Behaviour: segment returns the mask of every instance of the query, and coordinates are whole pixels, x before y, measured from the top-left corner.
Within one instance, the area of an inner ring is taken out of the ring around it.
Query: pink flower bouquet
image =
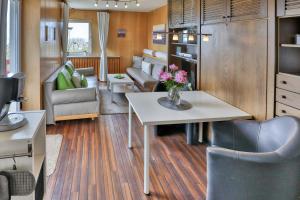
[[[160,79],[164,84],[165,85],[167,90],[169,91],[170,89],[175,88],[179,90],[183,88],[188,83],[187,72],[183,70],[179,70],[179,67],[174,64],[173,64],[169,66],[169,72],[167,72],[161,71],[159,75]]]

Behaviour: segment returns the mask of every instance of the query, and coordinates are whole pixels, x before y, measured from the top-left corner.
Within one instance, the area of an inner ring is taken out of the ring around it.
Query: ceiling
[[[119,8],[114,8],[115,3],[112,1],[108,1],[110,6],[109,6],[108,10],[128,11],[143,12],[148,12],[167,4],[167,0],[139,0],[137,1],[141,4],[140,5],[139,7],[136,6],[136,2],[134,1],[127,3],[129,8],[125,8],[125,3],[121,1],[126,1],[124,0],[119,0],[118,7]],[[94,10],[96,9],[107,10],[106,5],[106,0],[98,0],[98,7],[95,7],[94,3],[95,5],[96,0],[67,0],[71,8],[80,9]]]

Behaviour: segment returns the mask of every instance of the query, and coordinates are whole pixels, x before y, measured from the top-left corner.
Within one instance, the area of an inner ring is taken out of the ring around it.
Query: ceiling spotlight
[[[136,2],[136,6],[139,7],[140,5],[140,4],[137,0]]]
[[[106,8],[109,8],[109,4],[107,0],[106,4]]]
[[[94,6],[97,7],[98,7],[98,2],[96,0]]]
[[[114,7],[117,8],[118,8],[118,6],[117,2],[116,2]]]
[[[128,6],[126,2],[125,4],[125,8],[128,8]]]

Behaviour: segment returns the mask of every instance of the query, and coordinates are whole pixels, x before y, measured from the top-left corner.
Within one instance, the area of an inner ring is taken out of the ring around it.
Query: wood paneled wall
[[[26,74],[25,96],[27,101],[23,103],[23,110],[38,110],[42,108],[42,98],[43,94],[42,89],[42,82],[57,69],[61,64],[61,48],[60,33],[62,9],[62,0],[31,0],[29,1],[22,1],[22,31],[21,38],[22,44],[21,55],[22,71]],[[46,41],[45,35],[46,25],[48,28],[48,40]],[[54,40],[54,35],[56,36]]]
[[[152,49],[156,51],[168,52],[168,48],[167,44],[163,45],[157,44],[153,44],[152,34],[153,28],[154,25],[165,24],[166,26],[166,30],[168,30],[168,6],[166,5],[153,11],[148,13],[148,49]]]
[[[76,69],[77,68],[81,68],[94,67],[94,70],[97,76],[99,77],[100,62],[100,57],[68,57],[68,59],[72,61]],[[108,73],[121,73],[120,62],[120,57],[108,57]]]
[[[110,11],[110,26],[107,49],[109,57],[120,57],[120,72],[125,72],[127,67],[131,65],[133,55],[142,55],[142,50],[146,48],[153,49],[159,51],[167,51],[167,45],[152,45],[152,31],[153,25],[162,24],[167,24],[167,5],[148,13],[146,12],[132,12]],[[100,51],[98,39],[97,11],[93,10],[88,11],[84,10],[71,9],[70,14],[70,20],[86,20],[90,22],[92,26],[92,57],[98,56],[100,55]],[[117,38],[117,29],[126,29],[126,38]]]
[[[110,13],[110,25],[108,41],[107,48],[107,52],[109,56],[120,56],[120,60],[121,72],[125,72],[127,67],[132,64],[132,55],[142,55],[142,50],[148,47],[147,40],[147,13],[131,12],[118,12],[114,11]],[[126,38],[117,38],[117,32],[120,28],[126,30]]]
[[[39,9],[41,5],[41,0],[32,0],[30,1],[22,1],[22,16],[21,20],[22,26],[21,43],[21,58],[22,70],[26,76],[26,80],[25,84],[24,95],[27,101],[23,103],[23,109],[27,110],[31,109],[35,110],[40,109],[41,105],[40,98],[41,93],[40,90],[40,16],[41,10]]]

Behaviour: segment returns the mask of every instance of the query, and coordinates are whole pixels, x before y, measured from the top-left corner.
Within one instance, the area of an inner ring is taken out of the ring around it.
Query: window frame
[[[84,52],[77,52],[79,53],[73,52],[69,52],[69,48],[68,48],[67,49],[68,56],[71,57],[77,56],[80,57],[86,57],[91,56],[93,52],[91,51],[93,50],[92,45],[93,41],[92,40],[92,23],[88,20],[74,19],[70,19],[68,23],[68,47],[69,47],[69,38],[70,40],[69,25],[71,23],[85,23],[89,24],[89,46],[87,54],[85,56]]]

